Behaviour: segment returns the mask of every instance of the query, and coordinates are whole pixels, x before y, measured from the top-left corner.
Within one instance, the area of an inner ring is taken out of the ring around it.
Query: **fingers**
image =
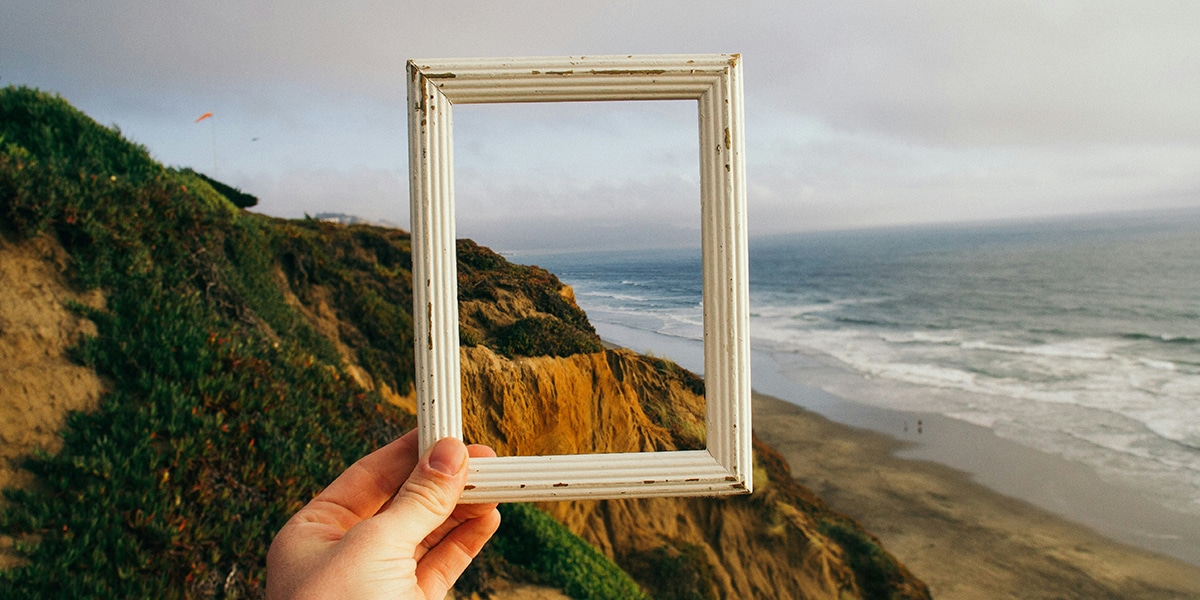
[[[489,457],[493,458],[497,456],[495,450],[486,445],[476,444],[471,444],[467,446],[469,456],[473,458],[484,457]]]
[[[497,530],[500,523],[500,512],[493,506],[489,511],[479,517],[465,521],[448,533],[436,546],[432,547],[418,563],[416,571],[417,580],[428,596],[438,598],[444,597],[473,559]]]
[[[424,539],[421,545],[415,549],[415,555],[419,560],[416,573],[419,584],[429,597],[440,598],[445,595],[498,529],[501,518],[496,503],[483,504],[458,504],[449,517]],[[467,447],[470,458],[496,457],[495,451],[487,446],[473,444]]]
[[[293,555],[300,553],[319,556],[327,549],[336,549],[330,564],[374,565],[382,572],[396,573],[397,565],[409,564],[408,570],[430,597],[442,597],[498,528],[500,517],[495,504],[458,504],[467,479],[469,457],[495,457],[495,452],[484,446],[467,446],[453,437],[440,440],[423,456],[417,457],[418,440],[415,430],[356,462],[290,520],[273,543],[267,559],[276,574],[283,568],[301,568]]]
[[[458,504],[447,519],[425,538],[423,542],[415,549],[415,557],[420,560],[431,549],[436,547],[441,541],[467,521],[488,516],[495,511],[498,505],[494,503],[486,504]],[[497,453],[489,447],[474,444],[467,447],[470,458],[495,457]]]
[[[421,458],[388,507],[375,517],[389,522],[388,526],[398,542],[409,546],[404,555],[413,556],[418,546],[447,520],[455,509],[464,487],[467,475],[468,449],[461,441],[453,438],[445,438],[435,443],[428,453]]]
[[[417,446],[418,442],[416,430],[412,430],[389,444],[364,457],[352,465],[319,494],[292,519],[310,522],[317,522],[337,526],[344,531],[377,513],[383,505],[389,501],[417,464]]]

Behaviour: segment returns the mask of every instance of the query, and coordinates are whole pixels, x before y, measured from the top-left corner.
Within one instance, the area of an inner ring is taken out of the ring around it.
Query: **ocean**
[[[845,400],[902,412],[935,413],[987,428],[1002,438],[1090,466],[1104,479],[1136,488],[1171,510],[1200,516],[1200,212],[1184,211],[1013,223],[792,234],[750,239],[751,347],[794,384],[819,388]],[[702,368],[701,274],[699,249],[512,255],[513,261],[544,266],[574,288],[578,302],[607,341],[668,356],[695,370]]]

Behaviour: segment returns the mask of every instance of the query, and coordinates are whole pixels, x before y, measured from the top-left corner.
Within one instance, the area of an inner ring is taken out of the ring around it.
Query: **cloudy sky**
[[[0,7],[0,85],[23,84],[59,93],[100,122],[115,125],[166,164],[197,168],[260,197],[259,211],[282,217],[339,211],[408,226],[405,63],[409,58],[682,53],[742,53],[744,61],[751,235],[915,223],[967,221],[1200,205],[1200,2],[962,2],[760,2],[380,1],[6,0]],[[637,243],[688,240],[698,218],[695,105],[682,102],[457,107],[455,120],[458,233],[501,248],[580,243],[599,237]],[[194,119],[211,110],[216,118],[197,124]]]

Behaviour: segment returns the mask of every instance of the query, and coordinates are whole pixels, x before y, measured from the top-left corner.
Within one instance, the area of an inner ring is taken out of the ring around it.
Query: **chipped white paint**
[[[748,290],[741,61],[739,55],[688,55],[426,60],[411,60],[408,65],[411,206],[418,427],[422,451],[444,436],[462,437],[452,143],[452,105],[482,103],[649,100],[697,100],[699,116],[707,450],[693,451],[472,459],[465,501],[474,502],[732,494],[749,493],[752,487]]]

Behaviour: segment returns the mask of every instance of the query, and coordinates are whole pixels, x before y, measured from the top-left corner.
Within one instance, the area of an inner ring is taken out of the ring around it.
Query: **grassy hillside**
[[[26,466],[39,480],[31,489],[7,490],[0,532],[14,538],[24,565],[0,572],[2,597],[259,597],[263,592],[266,547],[284,521],[351,462],[412,427],[413,351],[410,238],[400,230],[310,220],[285,221],[243,211],[253,197],[187,169],[165,168],[114,130],[99,126],[56,96],[24,88],[0,89],[0,236],[16,241],[42,236],[58,241],[70,256],[69,279],[80,288],[103,290],[104,308],[73,307],[96,323],[97,334],[76,346],[73,356],[108,380],[108,390],[96,411],[70,415],[61,452],[33,456]],[[756,494],[750,498],[660,504],[668,523],[694,521],[695,540],[658,540],[655,546],[608,549],[638,582],[562,524],[530,505],[504,506],[501,531],[464,577],[458,590],[486,592],[499,580],[547,583],[578,598],[638,598],[648,589],[657,597],[712,598],[721,561],[714,545],[772,572],[813,569],[813,581],[832,580],[849,596],[927,598],[926,589],[854,521],[833,513],[792,479],[782,458],[760,443],[756,448]],[[486,347],[503,361],[522,356],[592,358],[607,365],[596,333],[563,285],[546,270],[509,263],[488,249],[464,239],[458,243],[461,344]],[[676,423],[676,412],[661,405],[665,389],[702,395],[704,381],[666,361],[637,356],[618,389],[632,389],[630,372],[642,370],[640,409],[677,444],[697,438]],[[592,506],[625,514],[582,530],[621,539],[616,529],[645,530],[643,505],[617,502]],[[800,566],[789,563],[802,550],[827,562]],[[764,589],[796,593],[770,582]],[[743,521],[721,523],[736,512]]]
[[[72,258],[70,277],[80,287],[104,289],[108,303],[103,311],[77,306],[96,323],[99,334],[76,347],[77,358],[109,379],[110,390],[95,413],[70,415],[61,453],[35,456],[26,466],[40,479],[34,490],[6,490],[9,502],[0,524],[26,559],[24,566],[0,573],[4,597],[242,597],[262,595],[266,548],[282,522],[354,460],[413,426],[410,415],[349,376],[346,352],[390,390],[408,390],[412,378],[411,307],[408,236],[402,232],[310,222],[286,222],[244,212],[196,172],[163,168],[142,148],[99,126],[58,97],[25,88],[0,89],[0,233],[15,241],[44,234],[59,239]],[[639,593],[635,584],[603,556],[555,522],[530,509],[509,509],[487,573],[577,588],[583,597],[625,597]],[[300,293],[332,294],[351,322],[342,348],[313,328],[289,302],[279,278],[286,277]],[[569,548],[533,562],[528,548]],[[591,569],[565,568],[567,556]],[[475,585],[487,585],[477,572]]]

